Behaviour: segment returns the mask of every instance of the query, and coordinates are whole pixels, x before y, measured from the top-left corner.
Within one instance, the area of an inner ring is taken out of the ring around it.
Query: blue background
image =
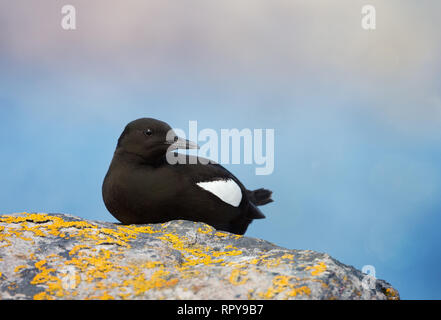
[[[273,190],[275,202],[262,208],[268,219],[253,222],[246,234],[289,248],[314,250],[328,253],[342,262],[361,269],[365,265],[374,265],[377,278],[385,279],[398,289],[403,299],[437,299],[441,298],[440,251],[441,201],[441,77],[439,21],[435,13],[441,9],[437,1],[414,2],[410,1],[370,1],[377,8],[377,30],[367,31],[360,27],[362,1],[343,1],[333,4],[322,1],[272,1],[214,2],[144,1],[106,2],[69,1],[77,8],[77,31],[64,31],[60,26],[62,1],[41,1],[38,5],[18,0],[0,3],[0,212],[63,212],[89,219],[115,221],[105,208],[101,198],[101,185],[119,136],[126,123],[140,117],[158,118],[177,128],[188,130],[188,120],[197,120],[199,129],[270,128],[275,130],[275,171],[269,176],[256,176],[254,165],[225,165],[250,189],[264,187]]]

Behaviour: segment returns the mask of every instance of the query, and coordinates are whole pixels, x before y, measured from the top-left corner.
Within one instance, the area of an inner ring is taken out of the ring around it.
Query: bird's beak
[[[165,143],[171,145],[173,150],[178,149],[198,149],[200,148],[196,143],[189,140],[184,139],[176,136],[174,136],[173,139],[167,139]]]

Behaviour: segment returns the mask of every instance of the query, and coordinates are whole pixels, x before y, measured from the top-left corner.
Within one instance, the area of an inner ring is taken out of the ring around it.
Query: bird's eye
[[[144,134],[147,136],[151,136],[153,132],[152,131],[151,129],[146,129],[148,130],[144,130]]]
[[[179,138],[177,137],[179,136],[175,136],[174,138],[174,142],[177,142]]]

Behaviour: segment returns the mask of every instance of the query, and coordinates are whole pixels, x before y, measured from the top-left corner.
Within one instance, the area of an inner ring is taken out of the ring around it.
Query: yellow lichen
[[[115,300],[115,298],[106,291],[105,291],[100,295],[93,296],[86,298],[89,300]]]
[[[20,265],[16,267],[15,266],[14,272],[19,272],[19,271],[28,267],[27,265]]]
[[[45,290],[35,295],[33,299],[71,298],[85,293],[83,283],[92,291],[85,296],[89,299],[123,299],[138,295],[142,295],[151,290],[161,290],[175,286],[179,281],[198,276],[205,277],[196,267],[200,265],[222,265],[233,268],[227,279],[234,285],[240,285],[247,282],[250,269],[260,273],[261,267],[273,268],[278,267],[284,259],[293,260],[294,255],[286,253],[277,258],[271,256],[268,252],[260,254],[257,258],[249,259],[228,260],[227,257],[241,256],[243,251],[229,244],[221,249],[195,244],[194,240],[167,230],[167,223],[158,229],[148,226],[131,225],[127,226],[103,227],[84,221],[66,221],[60,216],[23,213],[15,216],[0,216],[0,221],[9,224],[5,227],[1,226],[0,247],[9,246],[11,237],[16,237],[26,241],[33,241],[31,237],[43,237],[52,236],[73,239],[74,243],[68,249],[68,257],[53,254],[45,255],[41,252],[30,253],[30,259],[34,261],[38,272],[32,280],[31,284],[44,286]],[[169,248],[180,251],[183,261],[166,267],[164,262],[156,261],[126,262],[123,258],[125,249],[131,247],[130,243],[141,234],[151,234],[157,239],[163,241]],[[267,291],[255,293],[262,298],[270,298],[282,293],[287,297],[298,295],[309,295],[310,289],[300,283],[296,277],[276,276]],[[223,238],[239,239],[243,236],[217,231],[208,225],[197,229],[198,233],[211,234]],[[317,266],[306,268],[312,270],[311,274],[316,275],[326,270],[326,266],[322,263]],[[109,281],[110,276],[117,279],[123,275],[125,280],[117,283]],[[16,267],[17,271],[23,269]]]
[[[219,237],[226,237],[229,235],[227,233],[221,232],[216,232],[215,235]]]
[[[246,276],[248,272],[246,270],[234,269],[233,268],[229,279],[231,284],[232,283],[234,285],[241,285],[247,282],[248,278],[243,276]]]
[[[53,300],[54,298],[52,296],[48,295],[48,293],[44,291],[34,295],[33,299],[36,300]]]
[[[288,296],[307,295],[310,295],[311,293],[311,289],[306,286],[300,286],[302,287],[295,288],[288,293]]]
[[[233,249],[237,249],[230,245],[225,247],[225,249],[232,249],[234,250],[220,251],[213,250],[209,247],[204,247],[199,245],[195,245],[191,246],[186,245],[187,239],[184,237],[180,237],[174,234],[168,233],[157,238],[171,244],[174,249],[178,250],[184,254],[184,258],[185,262],[181,266],[186,267],[193,266],[201,264],[208,265],[213,264],[220,263],[224,261],[224,259],[213,259],[221,256],[225,256],[232,255],[230,256],[238,255],[242,254],[242,251]]]
[[[197,230],[199,233],[208,234],[212,232],[213,230],[213,228],[207,225],[205,225],[205,229],[199,228]]]
[[[318,262],[320,263],[314,266],[309,266],[304,269],[307,270],[312,270],[311,273],[312,276],[316,276],[319,275],[325,271],[326,271],[327,267],[326,266],[323,262]]]
[[[398,293],[392,288],[386,288],[386,290],[384,290],[386,296],[388,300],[395,300],[399,299],[398,297]]]
[[[86,248],[90,248],[90,246],[86,245],[77,245],[75,246],[70,250],[69,255],[73,255],[75,254],[82,249]]]
[[[154,289],[160,289],[165,287],[169,287],[173,286],[177,284],[179,280],[175,278],[168,280],[167,281],[166,276],[170,273],[162,268],[155,271],[150,278],[151,279],[146,279],[144,273],[139,274],[135,278],[123,281],[125,286],[132,286],[134,290],[135,295],[139,295],[144,293],[149,290]]]
[[[298,278],[291,276],[285,276],[282,275],[273,277],[272,285],[264,292],[259,292],[258,295],[260,298],[269,299],[273,299],[276,295],[281,294],[286,292],[285,297],[286,298],[298,295],[310,295],[311,291],[308,287],[303,285],[299,287],[297,282]]]

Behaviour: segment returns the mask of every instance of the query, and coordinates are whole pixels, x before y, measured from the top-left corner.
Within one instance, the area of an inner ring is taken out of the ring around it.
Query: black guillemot
[[[178,137],[167,123],[151,118],[141,118],[128,124],[119,138],[115,152],[102,186],[103,201],[110,213],[123,224],[136,224],[159,223],[180,219],[206,223],[217,229],[237,234],[244,234],[252,220],[266,218],[257,207],[272,202],[271,191],[264,188],[252,191],[247,190],[235,176],[219,164],[207,161],[194,161],[190,155],[182,155],[187,158],[186,164],[170,164],[167,160],[166,154],[176,149],[194,149],[199,147],[194,143]]]

